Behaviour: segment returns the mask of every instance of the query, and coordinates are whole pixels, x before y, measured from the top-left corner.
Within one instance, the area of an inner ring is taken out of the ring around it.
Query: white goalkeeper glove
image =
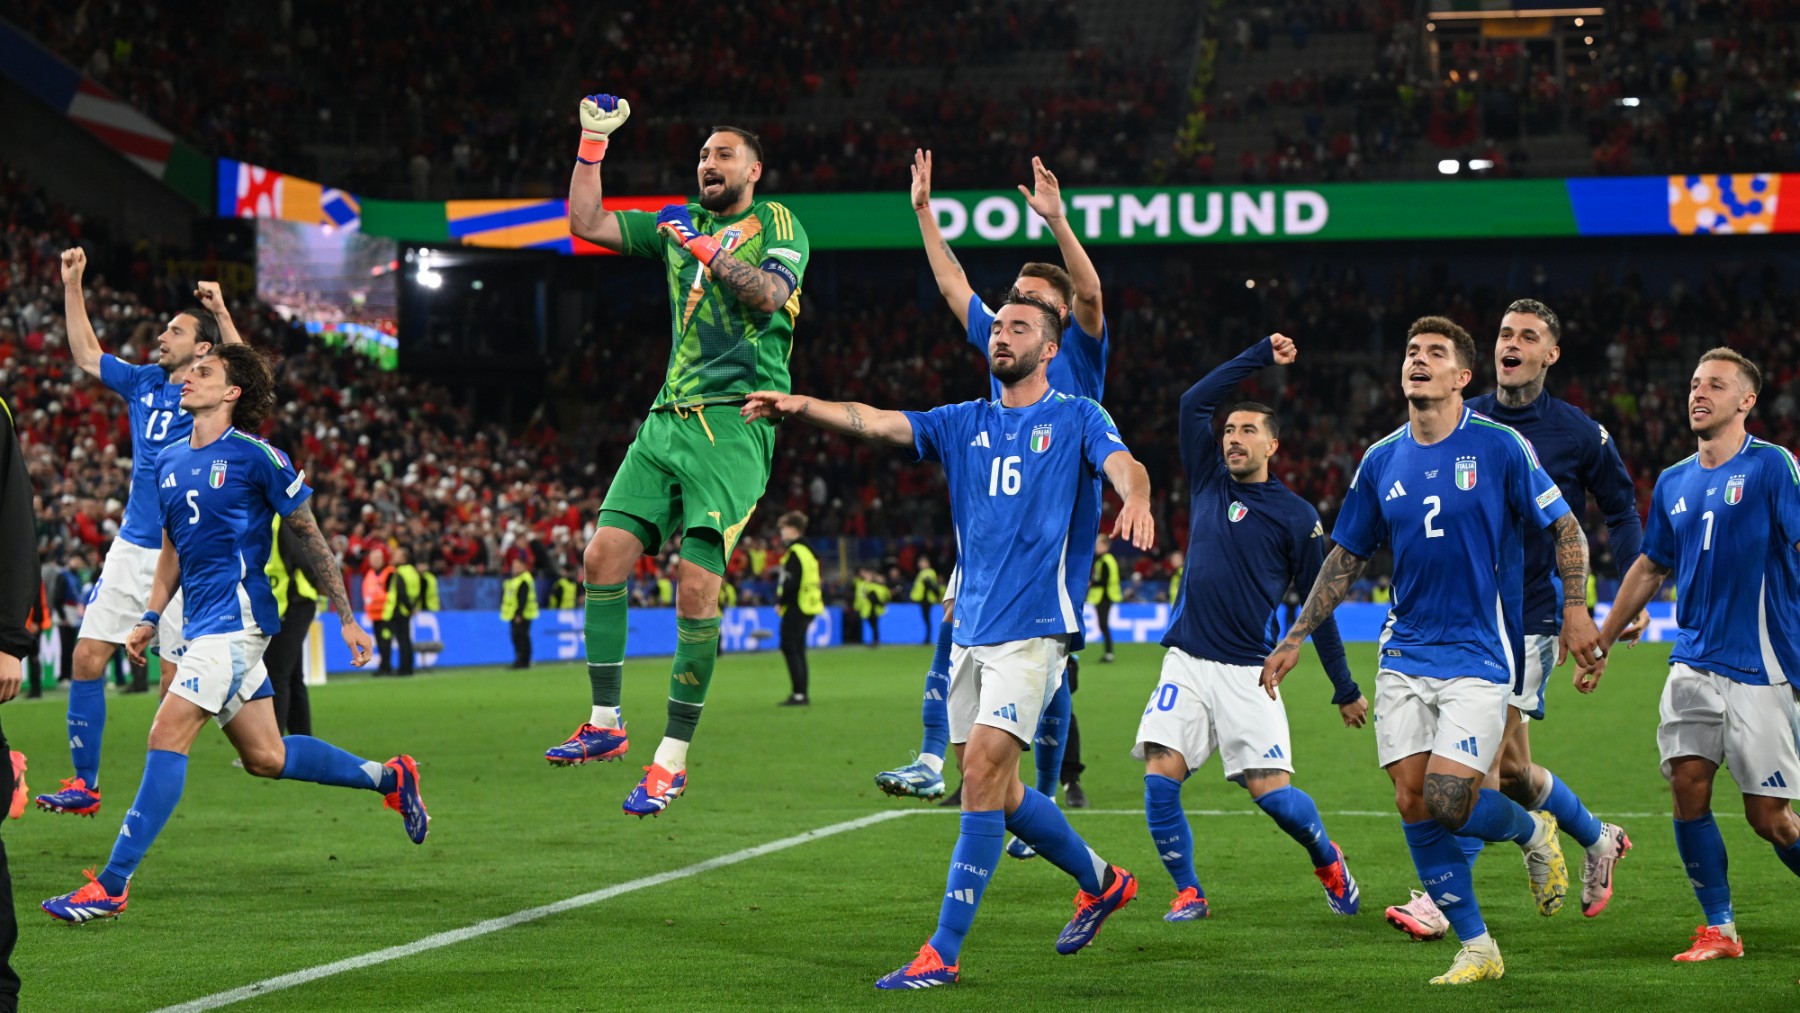
[[[603,159],[610,134],[624,125],[631,112],[629,102],[622,98],[603,93],[586,96],[580,103],[579,114],[582,130],[577,159],[584,164],[597,164]]]

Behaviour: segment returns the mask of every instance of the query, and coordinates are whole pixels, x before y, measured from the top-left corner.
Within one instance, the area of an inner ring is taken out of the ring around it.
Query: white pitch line
[[[1399,814],[1392,810],[1350,810],[1322,811],[1321,817],[1370,818],[1399,818]],[[1194,817],[1219,817],[1264,816],[1262,810],[1247,810],[1186,809],[1184,814]],[[1144,809],[1074,809],[1064,810],[1065,815],[1144,816]],[[1633,819],[1670,817],[1670,812],[1604,812],[1595,814],[1602,819]],[[959,814],[957,809],[916,809],[909,812],[920,813]]]
[[[856,830],[909,815],[907,810],[894,810],[833,824],[675,869],[618,884],[549,904],[432,935],[407,943],[282,975],[158,1010],[157,1013],[201,1013],[357,969],[366,968],[474,939],[550,916],[589,906],[615,897],[722,868],[830,836]]]

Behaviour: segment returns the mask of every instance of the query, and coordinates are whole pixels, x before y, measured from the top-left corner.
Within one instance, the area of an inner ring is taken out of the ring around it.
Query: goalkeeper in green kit
[[[600,166],[609,140],[631,114],[627,100],[600,93],[580,102],[582,138],[570,185],[569,216],[573,235],[617,252],[663,260],[671,310],[671,350],[666,378],[607,492],[584,557],[586,604],[584,628],[593,707],[589,721],[544,755],[554,765],[622,758],[629,746],[619,709],[627,627],[627,579],[638,557],[681,535],[677,604],[678,643],[670,676],[667,729],[643,778],[622,803],[625,814],[657,815],[686,789],[687,750],[710,685],[719,648],[719,591],[726,564],[769,479],[776,433],[769,421],[742,421],[738,410],[751,390],[790,390],[788,363],[808,247],[805,233],[784,206],[754,198],[762,171],[760,140],[746,129],[715,127],[698,152],[698,203],[668,205],[659,213],[603,209]]]

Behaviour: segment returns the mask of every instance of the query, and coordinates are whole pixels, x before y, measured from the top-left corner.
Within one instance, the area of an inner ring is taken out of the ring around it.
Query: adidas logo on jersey
[[[999,708],[992,712],[993,716],[1001,718],[1005,720],[1017,722],[1018,718],[1016,705],[1010,703]]]
[[[990,437],[988,431],[984,431],[979,434],[971,441],[970,446],[975,447],[991,448]]]
[[[1387,493],[1385,497],[1384,501],[1391,501],[1397,498],[1404,497],[1406,492],[1400,482],[1396,481]]]
[[[1455,748],[1466,753],[1474,757],[1479,757],[1476,739],[1472,736],[1459,741],[1455,744]]]
[[[175,476],[172,472],[167,475],[161,484],[161,488],[176,488],[178,484]]]
[[[1778,770],[1768,778],[1761,782],[1762,787],[1779,788],[1788,788],[1787,784],[1781,772]]]
[[[1681,497],[1673,508],[1669,511],[1671,516],[1687,512],[1688,508],[1685,502],[1685,497]]]

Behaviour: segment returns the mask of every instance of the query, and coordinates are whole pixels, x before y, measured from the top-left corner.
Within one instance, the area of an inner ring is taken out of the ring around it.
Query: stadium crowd
[[[1175,406],[1184,387],[1257,336],[1278,329],[1303,341],[1304,362],[1254,379],[1243,394],[1275,405],[1286,417],[1275,473],[1319,508],[1329,529],[1340,494],[1363,448],[1403,417],[1390,340],[1406,321],[1434,311],[1486,336],[1511,297],[1545,298],[1565,320],[1564,355],[1549,387],[1607,425],[1636,476],[1643,503],[1660,468],[1685,455],[1688,438],[1680,414],[1688,370],[1701,349],[1728,343],[1761,359],[1769,380],[1752,429],[1784,445],[1800,444],[1800,349],[1789,321],[1800,315],[1800,301],[1775,273],[1740,278],[1723,270],[1655,285],[1633,276],[1571,284],[1540,275],[1519,293],[1444,275],[1398,273],[1381,285],[1344,270],[1253,277],[1169,261],[1109,288],[1109,407],[1157,482],[1156,508],[1164,546],[1186,548],[1186,498],[1175,439]],[[667,353],[656,343],[625,340],[640,323],[627,313],[554,371],[551,401],[581,403],[581,413],[548,413],[513,431],[477,416],[456,392],[320,348],[265,308],[243,301],[233,316],[249,341],[280,354],[281,407],[266,434],[305,465],[318,492],[316,511],[354,574],[377,544],[408,544],[423,567],[445,576],[507,573],[516,554],[548,580],[577,573],[588,526],[652,384],[599,380],[657,374]],[[56,253],[79,239],[113,269],[90,273],[89,307],[104,346],[131,362],[146,358],[168,314],[189,302],[191,280],[170,275],[156,250],[117,246],[100,230],[10,176],[0,184],[0,239],[9,267],[0,296],[0,369],[15,404],[39,491],[39,542],[45,558],[95,567],[117,524],[129,482],[127,418],[119,399],[73,367],[66,352]],[[986,396],[982,364],[946,311],[893,284],[842,282],[829,299],[809,300],[802,331],[829,336],[793,359],[794,388],[883,405],[926,405]],[[949,519],[940,471],[801,428],[784,432],[761,518],[796,508],[811,514],[814,539],[848,539],[848,553],[911,568],[920,544],[941,550]],[[732,561],[732,579],[755,601],[773,591],[761,577],[779,553],[756,530]],[[641,598],[654,601],[666,562],[646,557],[638,574]],[[1129,559],[1150,593],[1161,586],[1157,561]]]
[[[1783,0],[1731,3],[1720,0],[1640,0],[1614,5],[1588,36],[1573,37],[1561,68],[1548,39],[1442,37],[1432,64],[1415,10],[1389,0],[1315,1],[1275,5],[1236,4],[1209,25],[1222,59],[1263,64],[1267,83],[1243,92],[1221,87],[1206,96],[1202,110],[1213,123],[1270,122],[1263,146],[1239,149],[1230,165],[1210,151],[1178,166],[1178,177],[1193,181],[1333,181],[1390,175],[1401,162],[1428,172],[1446,155],[1487,161],[1486,176],[1529,176],[1531,141],[1562,135],[1587,145],[1595,174],[1777,171],[1800,166],[1800,111],[1788,97],[1800,67],[1793,43],[1796,4]],[[1296,57],[1315,35],[1371,35],[1370,66],[1311,66]],[[1580,174],[1583,167],[1558,164],[1552,174]],[[1267,117],[1270,109],[1293,109],[1297,116]],[[1285,37],[1290,44],[1275,50],[1270,40]]]

